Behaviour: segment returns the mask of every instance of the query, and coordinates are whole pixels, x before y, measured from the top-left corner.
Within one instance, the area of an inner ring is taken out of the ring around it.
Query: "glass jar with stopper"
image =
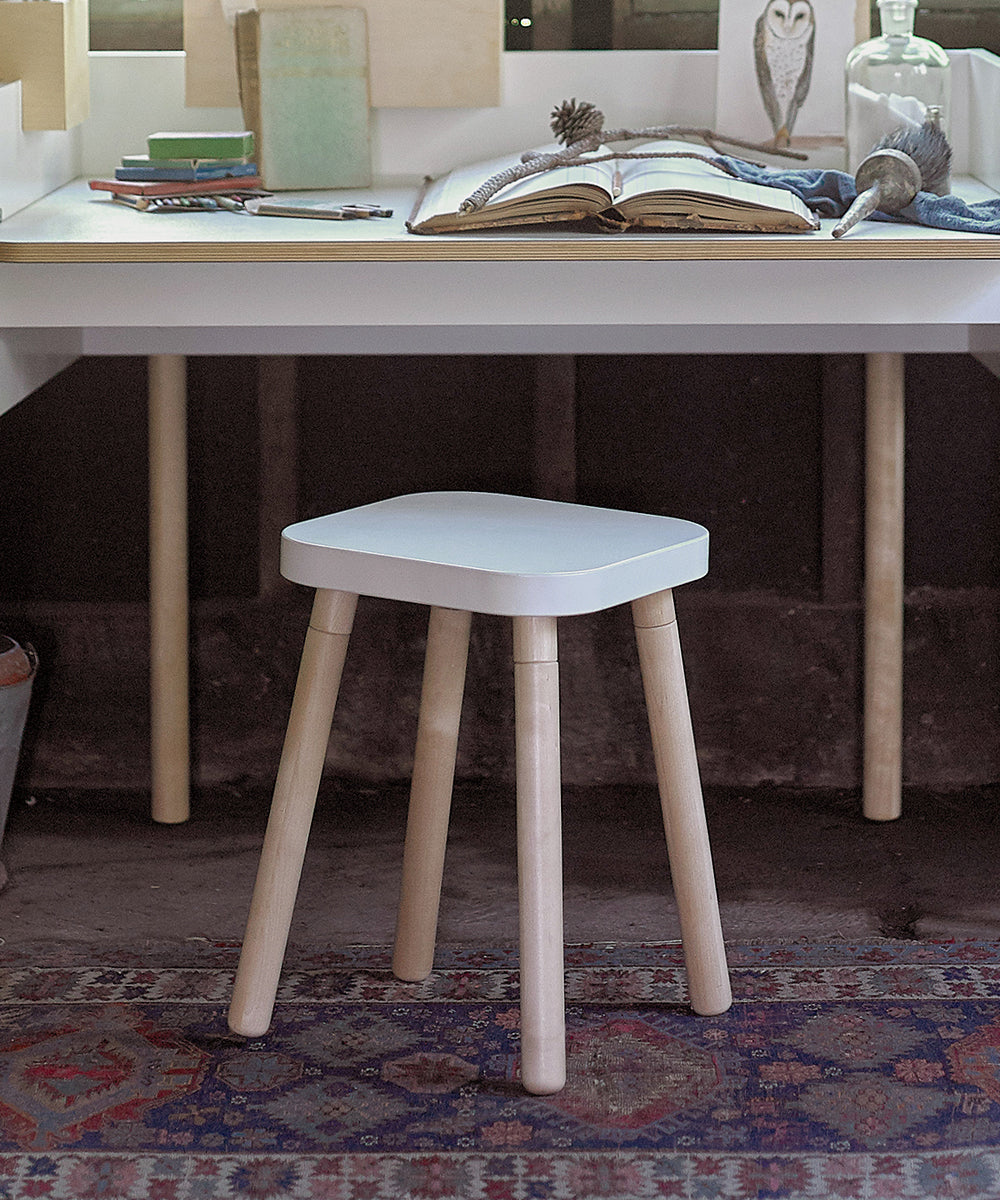
[[[918,129],[927,121],[935,123],[947,137],[950,113],[950,63],[947,53],[935,42],[916,36],[913,31],[917,0],[877,0],[882,34],[855,47],[846,59],[846,116],[847,170],[852,174],[880,139],[902,127]]]

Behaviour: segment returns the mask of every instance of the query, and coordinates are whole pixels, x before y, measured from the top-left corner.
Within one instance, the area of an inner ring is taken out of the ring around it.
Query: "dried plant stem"
[[[622,129],[601,132],[600,137],[603,141],[610,142],[641,139],[698,138],[705,142],[709,147],[719,153],[723,152],[716,143],[721,143],[746,149],[804,161],[809,157],[801,152],[775,146],[770,143],[753,142],[721,134],[706,128],[671,125],[644,127],[636,130]]]
[[[459,213],[471,212],[480,208],[503,187],[518,180],[558,167],[568,165],[578,160],[582,154],[594,149],[601,144],[600,136],[590,135],[561,151],[547,154],[527,153],[520,162],[490,177],[459,205]]]

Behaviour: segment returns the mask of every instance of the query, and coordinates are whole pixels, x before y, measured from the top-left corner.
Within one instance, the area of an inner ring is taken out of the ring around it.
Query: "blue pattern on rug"
[[[229,1034],[224,1018],[238,949],[224,944],[115,957],[55,947],[5,956],[0,986],[0,1200],[37,1196],[61,1200],[297,1200],[401,1200],[678,1197],[706,1200],[996,1199],[1000,1194],[1000,948],[990,943],[886,943],[729,947],[736,1003],[721,1017],[697,1017],[686,1006],[682,955],[675,945],[569,947],[567,954],[568,1084],[554,1097],[530,1097],[520,1088],[516,953],[441,950],[434,975],[419,985],[396,981],[385,948],[290,954],[269,1035],[252,1041]]]

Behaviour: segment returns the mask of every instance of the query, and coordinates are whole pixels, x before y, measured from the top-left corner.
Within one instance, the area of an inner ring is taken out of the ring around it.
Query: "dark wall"
[[[725,590],[766,590],[813,599],[820,597],[823,510],[824,360],[819,356],[590,356],[577,359],[577,477],[580,502],[671,513],[703,522],[713,531],[713,566],[705,586]],[[0,419],[0,563],[0,602],[7,610],[25,601],[142,601],[146,595],[147,458],[144,359],[82,359]],[[474,488],[531,494],[533,360],[525,357],[351,357],[301,359],[298,383],[299,461],[297,515],[303,517],[399,492],[429,488]],[[907,582],[909,587],[995,588],[1000,550],[1000,489],[991,486],[1000,449],[1000,382],[971,357],[922,355],[907,360]],[[256,541],[259,468],[256,360],[204,357],[189,361],[189,419],[193,593],[195,597],[253,597],[257,587]],[[839,503],[857,505],[861,497],[844,495]]]
[[[719,782],[752,783],[764,778],[854,787],[858,770],[863,405],[861,360],[806,356],[583,356],[576,361],[576,486],[580,502],[669,513],[703,522],[712,532],[712,565],[707,579],[684,590],[685,644],[705,772]],[[193,659],[199,771],[204,780],[269,772],[283,726],[307,600],[296,588],[260,593],[259,510],[277,501],[294,519],[418,488],[470,488],[530,493],[535,489],[533,427],[537,363],[529,357],[470,357],[300,359],[291,416],[297,428],[298,466],[281,497],[261,496],[262,456],[256,359],[204,358],[189,361]],[[32,637],[43,655],[28,777],[39,782],[142,781],[145,766],[147,536],[145,363],[127,358],[81,360],[0,419],[0,625],[13,636]],[[990,782],[999,770],[997,569],[1000,552],[1000,490],[993,485],[1000,453],[1000,382],[971,357],[926,355],[907,360],[907,778],[930,786]],[[421,613],[392,614],[376,605],[359,623],[358,679],[346,703],[345,762],[353,774],[405,775],[423,635]],[[580,683],[565,715],[582,782],[648,772],[648,756],[630,746],[632,724],[619,726],[635,670],[627,627],[613,616],[566,631],[567,668]],[[470,710],[488,724],[479,741],[473,729],[462,754],[466,773],[480,775],[505,757],[503,630],[488,622],[477,635]],[[401,709],[387,699],[399,684]]]

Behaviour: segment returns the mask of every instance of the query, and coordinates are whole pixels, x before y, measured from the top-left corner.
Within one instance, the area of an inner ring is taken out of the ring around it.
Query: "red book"
[[[113,179],[93,179],[88,182],[91,189],[126,195],[147,196],[182,196],[195,194],[216,193],[228,194],[262,187],[262,178],[258,175],[219,179],[188,181],[158,181],[138,182]]]

